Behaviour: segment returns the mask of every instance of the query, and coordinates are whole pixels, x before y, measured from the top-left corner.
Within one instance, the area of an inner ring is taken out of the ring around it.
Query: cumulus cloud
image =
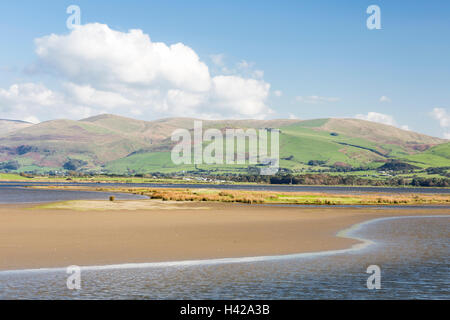
[[[123,107],[128,107],[133,105],[133,101],[130,100],[124,97],[120,94],[115,92],[98,90],[94,88],[89,85],[79,85],[72,83],[65,83],[64,86],[67,96],[71,98],[74,102],[80,105],[84,105],[95,106],[107,109],[112,109]]]
[[[379,123],[388,125],[395,126],[404,130],[410,130],[410,128],[406,125],[399,125],[395,120],[393,116],[385,114],[374,112],[368,112],[368,114],[367,115],[361,114],[356,115],[355,118]]]
[[[334,97],[325,97],[314,95],[310,96],[298,96],[295,98],[297,102],[307,103],[308,104],[312,104],[327,103],[340,101],[340,98]]]
[[[439,122],[440,127],[444,130],[443,135],[444,139],[450,139],[450,114],[443,108],[434,108],[432,112],[431,111],[431,116]]]
[[[33,67],[34,71],[53,75],[62,85],[58,89],[47,89],[44,85],[34,84],[17,84],[8,89],[1,89],[0,98],[9,103],[1,103],[0,110],[2,114],[28,116],[51,115],[52,119],[56,114],[50,110],[57,105],[57,115],[74,118],[80,115],[89,115],[107,112],[125,115],[138,115],[149,119],[164,116],[200,116],[210,118],[222,118],[226,117],[241,118],[264,118],[273,112],[266,103],[270,90],[270,85],[262,79],[263,71],[255,71],[253,77],[246,77],[238,75],[211,75],[208,66],[202,61],[193,49],[181,43],[169,45],[161,42],[153,42],[150,37],[141,30],[116,31],[103,24],[94,23],[76,27],[71,33],[63,35],[54,34],[35,39],[37,60]],[[224,55],[210,56],[214,64],[219,65],[223,64]],[[5,108],[16,110],[13,114]]]
[[[381,102],[386,103],[390,103],[391,101],[391,99],[389,97],[385,96],[381,96],[379,100]]]
[[[6,89],[0,88],[0,112],[4,118],[18,119],[25,120],[25,118],[34,120],[32,122],[39,122],[39,119],[35,115],[40,113],[44,109],[60,102],[61,97],[41,84],[27,83],[22,84],[15,84]]]
[[[0,115],[4,118],[22,120],[37,123],[41,120],[58,117],[81,118],[90,116],[94,114],[93,110],[85,106],[74,103],[68,99],[64,93],[51,90],[42,84],[29,83],[13,84],[7,89],[0,88]]]
[[[163,84],[192,91],[205,91],[209,90],[211,83],[208,67],[201,61],[196,53],[190,48],[181,43],[174,44],[169,46],[160,42],[152,42],[149,36],[145,34],[140,30],[131,30],[126,33],[110,29],[107,25],[96,23],[77,27],[69,35],[51,35],[36,39],[36,53],[40,59],[40,63],[45,67],[50,68],[75,82],[84,83],[90,83],[95,82],[104,87],[111,88],[121,85],[143,87]]]
[[[270,85],[266,83],[262,83],[258,80],[252,79],[246,79],[236,76],[218,76],[213,78],[213,103],[218,106],[223,110],[231,110],[237,114],[241,114],[246,116],[250,116],[260,114],[269,114],[273,112],[264,104],[270,90]],[[241,89],[245,87],[245,91]]]

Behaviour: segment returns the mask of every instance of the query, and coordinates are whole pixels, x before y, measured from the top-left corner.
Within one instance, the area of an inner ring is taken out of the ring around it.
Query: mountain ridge
[[[71,159],[77,159],[85,163],[82,169],[89,170],[102,170],[119,173],[131,171],[151,171],[178,170],[170,164],[171,134],[174,130],[181,128],[192,130],[195,121],[200,119],[176,117],[147,121],[109,114],[103,114],[79,120],[57,119],[10,129],[0,134],[0,162],[15,161],[19,164],[22,171],[43,170],[55,170],[63,168],[65,163]],[[351,118],[326,118],[309,120],[274,119],[270,120],[201,120],[204,129],[215,128],[222,130],[229,128],[280,128],[280,150],[281,166],[295,170],[309,169],[308,163],[312,161],[331,167],[340,164],[350,167],[366,166],[375,168],[390,160],[399,160],[409,162],[421,163],[423,167],[450,162],[445,156],[450,145],[447,140],[397,128],[392,126]],[[441,146],[438,152],[431,152],[435,146]]]
[[[27,127],[33,125],[32,123],[20,120],[0,119],[0,135],[15,131],[19,129]]]

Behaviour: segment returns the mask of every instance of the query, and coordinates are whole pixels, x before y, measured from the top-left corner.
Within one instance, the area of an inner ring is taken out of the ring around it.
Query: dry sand
[[[0,205],[0,270],[52,267],[65,267],[71,265],[100,265],[139,262],[154,262],[286,254],[347,248],[356,243],[355,240],[336,237],[337,232],[357,223],[379,217],[409,215],[450,214],[450,209],[428,210],[412,210],[340,208],[314,208],[276,207],[211,203],[183,203],[153,204],[143,209],[141,204],[133,206],[136,201],[130,202],[129,208],[134,210],[127,210],[126,201],[119,203],[120,210],[111,210],[110,203],[97,201],[96,207],[102,207],[103,211],[91,209],[94,202],[82,201],[77,204],[79,210],[67,209],[29,209],[29,205]],[[166,205],[173,210],[162,209],[160,205]]]

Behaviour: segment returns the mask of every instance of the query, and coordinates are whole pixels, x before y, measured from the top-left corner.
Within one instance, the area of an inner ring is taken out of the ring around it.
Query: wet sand
[[[288,254],[348,248],[357,242],[355,240],[336,237],[336,233],[357,223],[379,217],[442,214],[450,215],[449,208],[431,210],[423,209],[326,208],[273,207],[216,203],[155,203],[153,199],[129,202],[118,202],[119,210],[112,210],[109,202],[96,202],[95,208],[88,202],[79,202],[77,210],[70,208],[51,209],[47,208],[29,209],[30,205],[0,205],[0,270],[28,269],[35,268],[98,265],[128,263],[172,261]],[[149,202],[149,208],[142,208],[143,202]]]

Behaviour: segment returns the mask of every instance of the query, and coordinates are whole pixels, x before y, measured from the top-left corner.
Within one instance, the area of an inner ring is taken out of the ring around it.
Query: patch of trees
[[[69,159],[63,166],[64,169],[70,171],[75,171],[88,164],[86,161],[78,159]]]
[[[391,161],[386,163],[377,169],[380,169],[378,170],[391,171],[407,171],[416,169],[420,169],[419,167],[412,165],[408,163],[397,161]]]
[[[307,164],[311,166],[321,166],[326,164],[327,162],[328,161],[316,160],[310,160]]]
[[[273,176],[269,179],[271,184],[291,184],[298,185],[296,184],[305,185],[366,185],[368,180],[353,176],[346,176],[322,174],[304,174],[302,175],[293,175]]]
[[[23,155],[32,152],[37,152],[38,150],[38,148],[33,146],[22,145],[16,148],[16,153],[19,155]]]
[[[0,170],[11,171],[9,170],[15,171],[13,170],[18,170],[20,167],[20,163],[19,165],[18,161],[13,160],[11,161],[5,162],[1,162],[0,165]]]
[[[411,182],[412,187],[413,186],[428,187],[449,187],[450,185],[450,179],[444,178],[413,178]]]
[[[305,185],[341,185],[364,186],[407,186],[430,187],[446,187],[450,186],[450,179],[444,178],[421,178],[407,179],[400,177],[393,177],[385,180],[363,178],[352,175],[340,175],[318,174],[303,174],[299,175],[287,174],[278,174],[274,176],[264,176],[257,174],[223,174],[219,175],[200,175],[205,178],[236,182],[237,183],[247,182],[271,184],[282,184]]]
[[[356,176],[337,175],[319,174],[306,174],[294,176],[292,175],[274,176],[270,177],[270,184],[290,184],[313,185],[354,185],[361,186],[365,185],[374,186],[409,186],[432,187],[446,187],[450,186],[450,179],[444,178],[416,178],[409,180],[402,178],[394,178],[383,180],[364,179]]]
[[[425,169],[425,170],[429,175],[433,174],[442,175],[440,176],[450,177],[450,173],[448,171],[450,170],[450,166],[446,166],[448,167],[430,167]]]

